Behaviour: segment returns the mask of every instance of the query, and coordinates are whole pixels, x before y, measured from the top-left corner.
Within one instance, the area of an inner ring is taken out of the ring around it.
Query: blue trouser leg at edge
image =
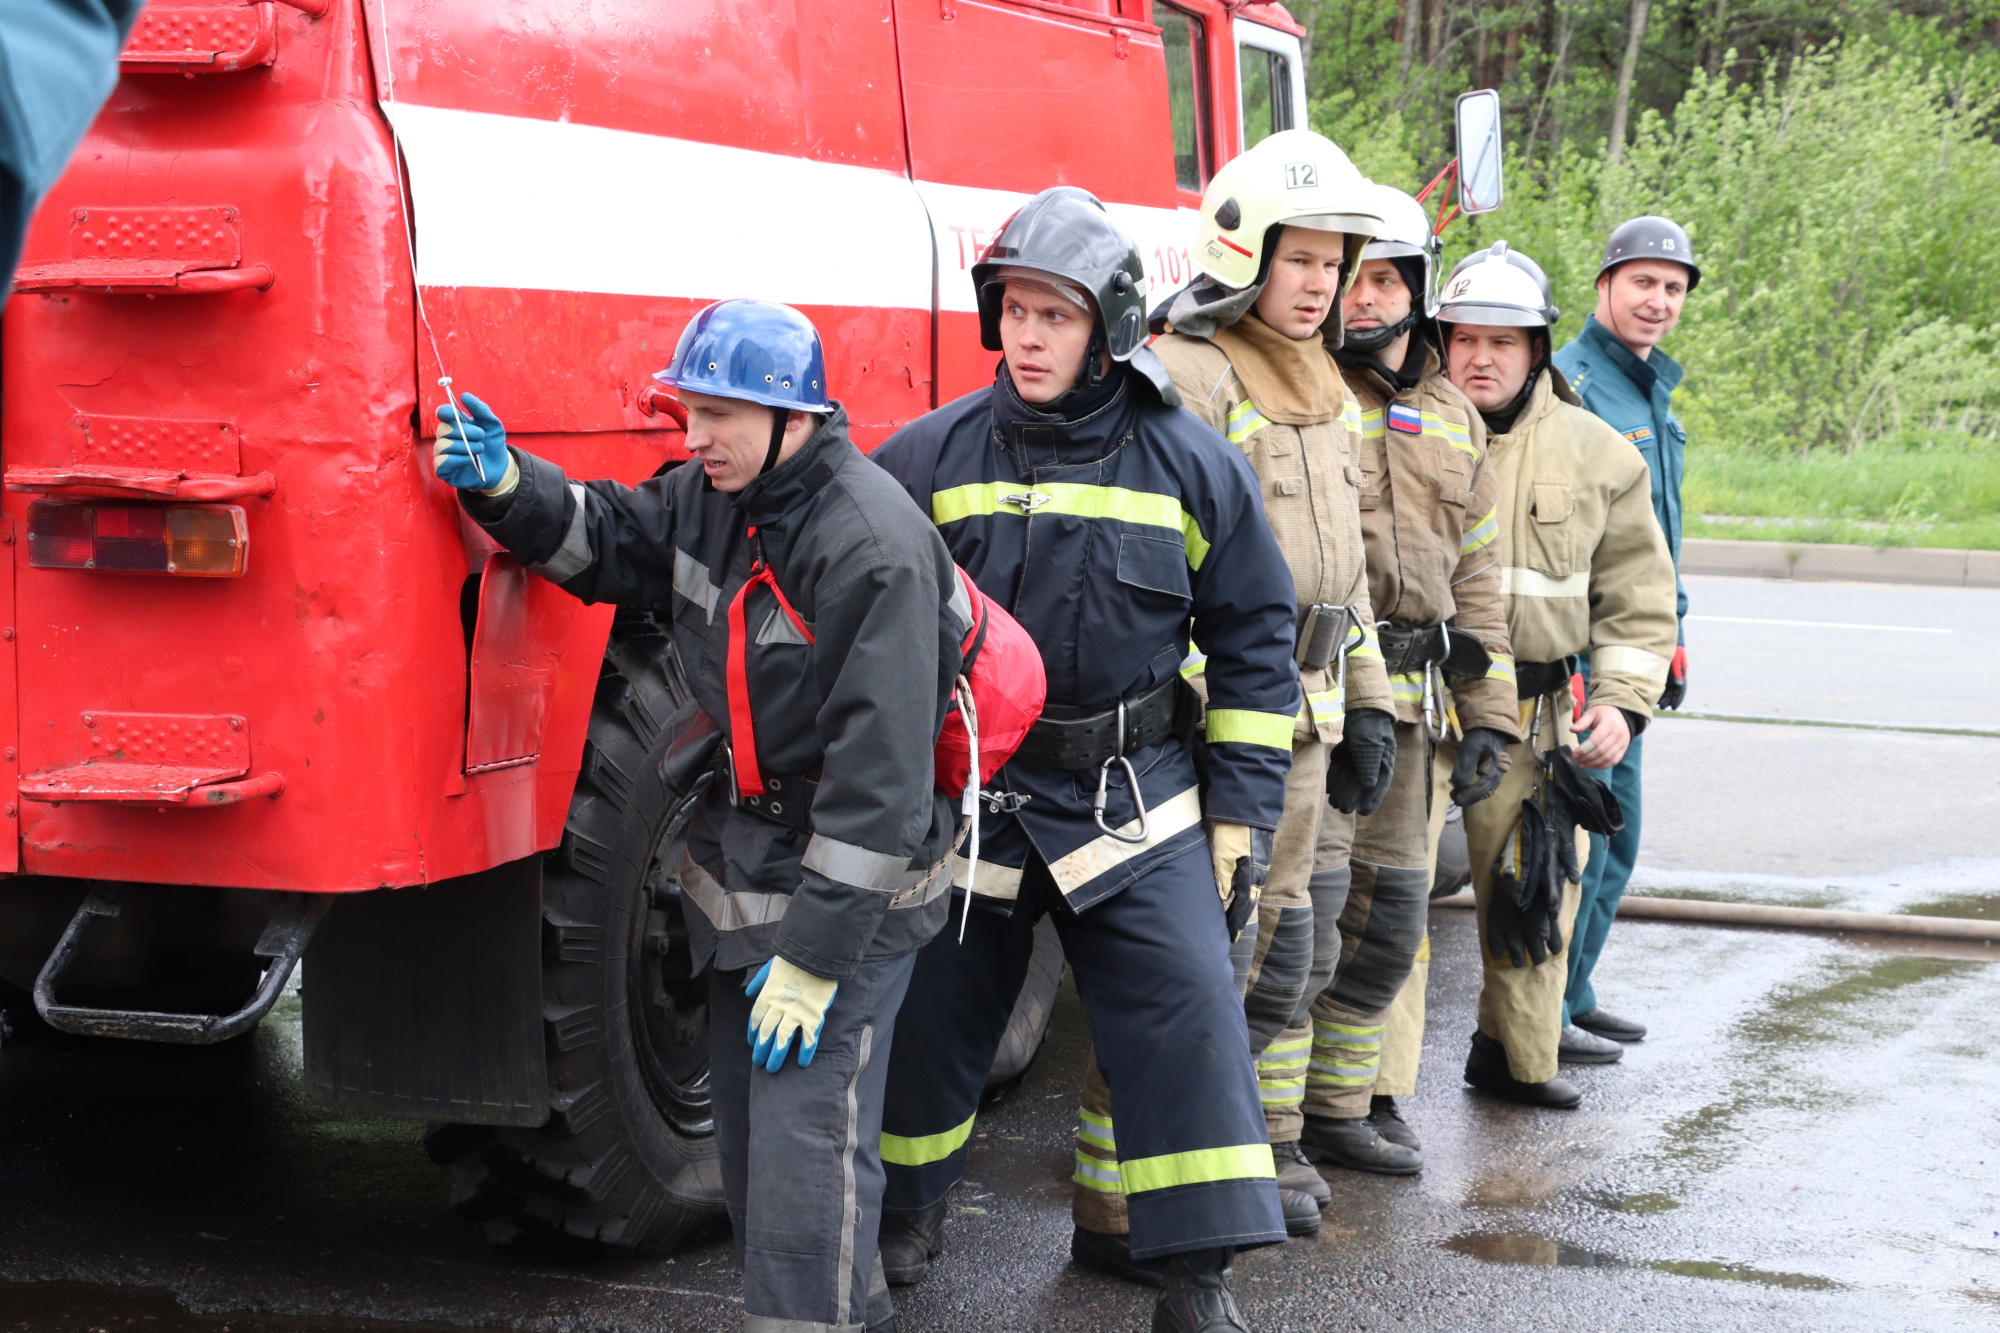
[[[1120,1157],[1129,1160],[1267,1142],[1242,1007],[1234,988],[1223,921],[1208,860],[1192,850],[1151,869],[1123,891],[1077,916],[1063,904],[1044,866],[1031,865],[1011,919],[975,910],[963,947],[950,930],[926,946],[899,1022],[884,1130],[915,1139],[952,1130],[972,1116],[1028,961],[1034,920],[1051,910],[1087,1012],[1097,1055],[1111,1090]],[[1282,1242],[1285,1233],[1275,1183],[1266,1176],[1200,1182],[1128,1195],[1133,1252],[1143,1258],[1218,1246],[1246,1247]],[[889,1165],[888,1207],[906,1209],[934,1203],[964,1174],[964,1147],[940,1161],[913,1167]]]
[[[1643,736],[1636,736],[1618,765],[1609,770],[1592,770],[1592,776],[1609,787],[1620,803],[1625,819],[1624,829],[1609,838],[1591,834],[1589,858],[1582,877],[1581,900],[1569,952],[1568,978],[1564,1002],[1564,1022],[1597,1006],[1591,979],[1637,861],[1642,825],[1642,770]]]

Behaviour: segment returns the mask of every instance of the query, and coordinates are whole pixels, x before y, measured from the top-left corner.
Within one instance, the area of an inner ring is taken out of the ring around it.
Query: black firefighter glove
[[[1344,814],[1372,814],[1386,797],[1393,778],[1396,749],[1394,715],[1376,708],[1358,708],[1345,713],[1343,738],[1331,754],[1327,779],[1327,794],[1332,804]]]
[[[1684,702],[1686,690],[1687,658],[1685,646],[1677,646],[1671,659],[1667,681],[1657,707],[1668,710],[1679,710]]]
[[[1507,957],[1516,968],[1543,964],[1563,947],[1560,920],[1563,881],[1553,845],[1555,838],[1547,812],[1535,800],[1523,801],[1518,831],[1508,839],[1494,865],[1487,914],[1487,952],[1494,958]]]
[[[1569,746],[1560,746],[1548,754],[1548,799],[1558,867],[1569,881],[1581,882],[1581,868],[1577,860],[1574,832],[1578,828],[1600,836],[1609,836],[1626,826],[1621,805],[1607,784],[1590,776],[1576,761]]]
[[[1274,839],[1273,831],[1238,824],[1216,823],[1210,827],[1210,843],[1219,892],[1222,899],[1229,938],[1236,941],[1254,913],[1262,891],[1268,882]]]
[[[1463,735],[1451,777],[1451,799],[1461,807],[1468,807],[1491,796],[1510,767],[1509,740],[1501,733],[1490,728],[1470,727]]]

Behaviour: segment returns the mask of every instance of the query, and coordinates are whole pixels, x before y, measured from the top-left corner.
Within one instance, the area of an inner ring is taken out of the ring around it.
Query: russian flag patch
[[[1401,404],[1391,403],[1388,408],[1388,425],[1389,429],[1412,434],[1421,434],[1423,429],[1422,416],[1418,409]]]

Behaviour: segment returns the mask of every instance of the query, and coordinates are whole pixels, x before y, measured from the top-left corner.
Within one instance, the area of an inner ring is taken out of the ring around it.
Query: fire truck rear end
[[[657,761],[662,725],[686,697],[677,666],[648,610],[584,606],[528,574],[466,522],[427,460],[442,377],[497,404],[516,442],[577,474],[639,481],[681,457],[675,405],[651,387],[687,317],[711,299],[752,295],[799,305],[827,336],[831,378],[864,446],[992,375],[977,339],[969,263],[1024,197],[1054,182],[1091,188],[1143,242],[1155,297],[1188,280],[1192,209],[1212,168],[1270,131],[1304,123],[1299,30],[1279,6],[1207,0],[610,0],[590,6],[462,0],[159,0],[141,15],[115,94],[36,222],[0,335],[0,810],[0,994],[16,1020],[84,1036],[201,1044],[240,1037],[267,1015],[303,955],[304,1078],[323,1102],[429,1121],[428,1150],[453,1172],[456,1209],[495,1237],[625,1249],[668,1247],[716,1220],[721,1202],[708,1123],[704,987],[689,975]]]

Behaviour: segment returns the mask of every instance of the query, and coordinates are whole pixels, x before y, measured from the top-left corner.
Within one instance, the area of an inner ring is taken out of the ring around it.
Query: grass
[[[1847,453],[1829,449],[1799,453],[1696,446],[1689,449],[1683,487],[1686,536],[1801,542],[2000,550],[2000,447],[1988,441],[1903,446],[1875,445]]]

